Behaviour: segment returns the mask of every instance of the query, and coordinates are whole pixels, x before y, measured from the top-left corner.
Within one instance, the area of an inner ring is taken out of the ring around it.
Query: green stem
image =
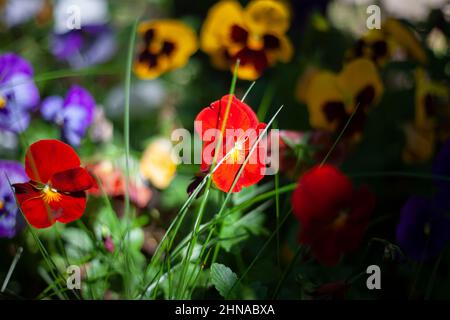
[[[292,259],[289,264],[285,269],[282,276],[279,281],[274,292],[272,299],[277,299],[279,292],[281,289],[284,283],[291,272],[295,264],[302,253],[303,247],[299,245]]]

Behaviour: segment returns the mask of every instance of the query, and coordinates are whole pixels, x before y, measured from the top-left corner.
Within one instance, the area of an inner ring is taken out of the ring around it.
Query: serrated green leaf
[[[231,269],[224,265],[218,263],[214,263],[211,267],[211,273],[210,271],[211,281],[214,286],[223,298],[227,296],[231,298],[235,297],[234,293],[235,291],[228,293],[234,284],[237,280],[237,276]]]

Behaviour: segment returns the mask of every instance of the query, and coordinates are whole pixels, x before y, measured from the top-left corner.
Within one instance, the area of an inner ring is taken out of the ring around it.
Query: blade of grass
[[[275,94],[275,86],[268,86],[270,87],[266,90],[259,107],[258,109],[257,116],[260,121],[264,121]]]
[[[346,123],[344,127],[339,134],[337,138],[328,152],[325,156],[320,164],[320,166],[323,166],[331,155],[334,150],[342,138],[346,130],[350,124],[355,115],[359,108],[360,104],[358,103],[355,108],[355,109],[350,116]]]
[[[130,107],[131,85],[131,79],[134,50],[136,39],[137,26],[140,18],[138,16],[135,20],[132,26],[128,47],[128,51],[126,63],[124,93],[125,100],[124,103],[124,135],[125,157],[125,176],[124,215],[126,223],[126,227],[124,237],[124,241],[126,238],[126,243],[129,245],[131,212],[130,211],[130,163],[129,165],[130,157]],[[126,285],[131,283],[132,270],[130,265],[132,262],[129,256],[129,252],[128,248],[125,248],[125,262],[128,270],[127,274],[129,275],[125,281]],[[127,297],[132,297],[132,289],[127,285],[126,286],[126,291]]]
[[[23,251],[23,247],[19,247],[11,264],[4,281],[0,291],[2,293],[5,291],[10,280],[13,272],[20,258]]]
[[[276,228],[278,229],[279,224],[280,212],[279,193],[279,175],[277,172],[275,175],[275,197],[276,217]],[[277,245],[277,252],[276,257],[277,255],[277,265],[279,266],[281,265],[280,260],[280,239],[278,231],[277,233],[276,239]]]
[[[38,248],[46,263],[48,267],[50,272],[54,278],[55,281],[58,281],[59,278],[64,280],[64,276],[60,272],[55,263],[50,256],[36,233],[31,226],[25,216],[22,210],[15,194],[14,189],[8,176],[5,176],[8,182],[12,192],[13,192],[17,207],[28,227],[28,231],[31,233],[34,240],[38,246]],[[62,294],[67,300],[68,297]],[[53,271],[54,269],[58,274],[58,275]],[[78,298],[78,296],[74,291],[74,293]],[[58,289],[63,289],[62,287]]]
[[[241,100],[243,102],[244,102],[246,98],[251,91],[254,86],[256,83],[256,81],[253,81],[245,93]]]

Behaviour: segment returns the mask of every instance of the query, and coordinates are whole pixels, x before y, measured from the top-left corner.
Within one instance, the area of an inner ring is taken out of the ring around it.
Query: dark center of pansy
[[[337,121],[339,122],[344,121],[347,116],[344,103],[339,101],[330,101],[332,102],[327,102],[323,107],[323,111],[325,114],[326,118],[329,122],[333,122]]]
[[[150,44],[153,39],[155,34],[155,30],[153,29],[148,29],[144,34],[143,36],[145,44],[148,45]]]
[[[160,54],[164,55],[169,56],[174,52],[175,48],[175,44],[172,42],[168,41],[164,41],[161,49]]]
[[[375,90],[373,86],[372,85],[368,85],[365,87],[357,94],[355,102],[357,106],[359,104],[358,108],[362,108],[363,109],[368,106],[372,103],[375,97]]]
[[[275,50],[279,48],[280,48],[280,40],[276,36],[269,34],[267,34],[263,36],[264,45],[264,49],[269,50]]]
[[[174,52],[176,48],[175,43],[167,40],[161,41],[155,38],[155,29],[149,29],[143,34],[144,46],[144,50],[142,50],[138,57],[139,62],[147,65],[149,69],[156,67],[158,63],[159,58],[163,56],[170,57]]]
[[[387,55],[388,51],[387,43],[383,40],[377,40],[379,41],[375,41],[372,45],[372,48],[373,58],[376,59],[384,58]]]
[[[355,44],[353,49],[353,53],[355,57],[361,57],[364,53],[364,49],[366,46],[366,44],[364,40],[360,39]]]
[[[145,50],[139,54],[139,62],[147,64],[149,68],[155,67],[157,64],[157,55],[151,53],[147,50]]]
[[[263,50],[255,50],[245,47],[239,51],[233,58],[233,60],[239,59],[242,66],[251,65],[254,67],[258,74],[262,74],[264,70],[268,67],[268,60],[266,54]]]
[[[231,28],[231,34],[230,36],[232,41],[238,44],[246,45],[248,37],[248,32],[243,28],[238,25],[233,25]]]
[[[358,108],[355,112],[344,133],[344,136],[349,137],[351,137],[356,134],[363,132],[366,121],[367,115],[366,117],[366,113],[363,108]],[[344,128],[347,123],[350,119],[349,115],[341,125],[338,132],[340,132],[345,129]]]
[[[350,137],[356,134],[362,132],[364,128],[366,117],[366,115],[362,107],[358,107],[352,119],[348,125],[347,124],[351,115],[347,114],[343,102],[335,101],[333,102],[328,102],[324,105],[323,110],[325,114],[327,120],[331,123],[337,123],[337,127],[336,132],[340,132],[346,129],[343,136]],[[345,128],[346,124],[348,126]]]

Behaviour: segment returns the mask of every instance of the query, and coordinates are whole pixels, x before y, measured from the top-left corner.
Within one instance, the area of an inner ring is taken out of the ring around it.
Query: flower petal
[[[87,201],[85,192],[76,192],[78,193],[62,194],[61,200],[50,204],[53,210],[56,214],[56,221],[63,223],[69,223],[78,219],[82,216],[85,210]]]
[[[351,181],[333,166],[326,165],[316,167],[304,174],[293,194],[292,199],[293,210],[295,215],[301,221],[302,225],[308,225],[311,221],[318,220],[324,220],[330,222],[334,220],[339,213],[339,209],[344,208],[350,201],[353,193],[353,189]]]
[[[95,181],[85,168],[78,167],[80,168],[75,168],[56,173],[51,177],[51,186],[60,192],[75,192],[84,191],[89,189],[95,186]]]
[[[17,200],[22,211],[29,223],[36,228],[46,228],[54,224],[55,220],[54,220],[51,212],[51,208],[42,200],[42,194],[29,183],[22,183],[18,184],[14,184],[14,187]]]
[[[58,140],[41,140],[32,144],[27,151],[25,158],[25,166],[26,172],[30,179],[39,182],[46,184],[52,177],[56,173],[81,166],[80,165],[80,161],[78,156],[70,146]]]
[[[41,107],[41,113],[44,119],[48,121],[53,121],[55,120],[57,115],[62,111],[64,100],[62,97],[58,96],[50,96],[43,101]]]
[[[197,116],[195,122],[195,131],[201,136],[202,140],[205,138],[205,134],[207,130],[214,129],[221,130],[230,96],[226,95],[219,100],[214,102],[208,107],[204,108]],[[227,122],[225,128],[228,129],[244,130],[251,129],[256,129],[259,123],[259,122],[255,113],[248,105],[238,99],[233,95],[231,98],[231,102]]]

